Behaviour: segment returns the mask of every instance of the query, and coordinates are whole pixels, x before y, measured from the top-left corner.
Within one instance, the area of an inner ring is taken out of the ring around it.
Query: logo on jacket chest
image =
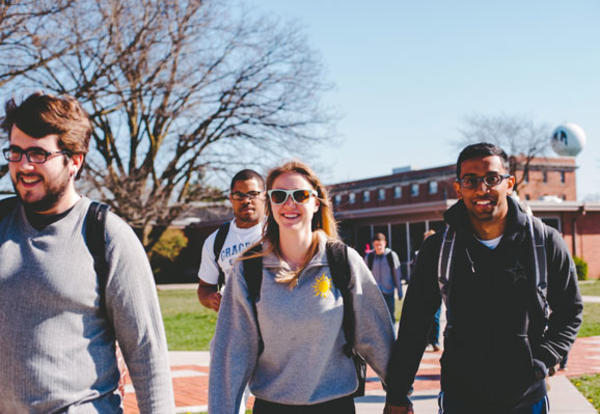
[[[319,277],[317,277],[312,287],[313,287],[314,297],[320,297],[325,298],[329,295],[331,287],[331,277],[324,273]]]
[[[518,284],[520,280],[527,281],[528,278],[525,267],[518,261],[511,267],[506,269],[505,272],[507,276],[511,278],[514,285]]]

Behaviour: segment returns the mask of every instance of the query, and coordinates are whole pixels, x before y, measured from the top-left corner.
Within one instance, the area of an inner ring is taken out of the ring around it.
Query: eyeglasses
[[[289,190],[279,189],[273,189],[267,191],[271,202],[277,205],[284,204],[287,200],[290,194],[295,203],[300,204],[307,203],[311,196],[317,197],[318,193],[314,190],[304,189]]]
[[[18,147],[10,147],[2,150],[5,159],[9,162],[19,162],[22,160],[22,156],[25,155],[27,159],[30,163],[39,164],[45,163],[48,159],[60,154],[69,155],[69,151],[62,150],[51,152],[46,151],[40,148],[33,148],[25,150]]]
[[[239,201],[246,199],[244,198],[248,198],[252,200],[260,196],[264,192],[262,191],[251,191],[247,193],[241,192],[242,191],[237,191],[232,193],[231,192],[231,196],[234,200]]]
[[[488,188],[494,187],[498,185],[505,179],[510,177],[510,174],[490,174],[482,177],[478,177],[473,175],[469,175],[465,176],[461,179],[456,180],[461,184],[462,187],[469,189],[476,189],[482,181]]]

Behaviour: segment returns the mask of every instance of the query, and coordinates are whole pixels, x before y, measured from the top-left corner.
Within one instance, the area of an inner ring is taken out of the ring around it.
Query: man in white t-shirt
[[[233,266],[235,259],[249,247],[261,238],[265,212],[265,185],[263,177],[255,171],[250,169],[244,169],[235,174],[231,181],[229,198],[233,209],[234,219],[230,222],[226,223],[214,232],[210,234],[203,244],[201,262],[198,275],[199,279],[199,285],[197,291],[199,300],[202,305],[218,312],[221,301],[221,295],[220,290]],[[245,413],[246,403],[250,394],[246,386],[239,414]],[[215,242],[219,237],[221,246],[215,249]]]
[[[220,230],[215,231],[205,240],[202,250],[201,264],[198,275],[199,279],[198,296],[201,304],[208,308],[218,311],[220,306],[221,296],[219,290],[223,281],[219,280],[220,270],[225,280],[233,265],[236,258],[244,251],[261,237],[265,211],[265,187],[264,180],[261,175],[251,169],[244,169],[235,174],[231,182],[229,198],[233,208],[234,218],[230,223],[225,223],[229,226],[220,250],[218,260],[215,260],[215,241]]]

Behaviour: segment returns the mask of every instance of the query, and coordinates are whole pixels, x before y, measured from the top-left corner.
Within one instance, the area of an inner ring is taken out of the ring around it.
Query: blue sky
[[[324,96],[323,104],[334,108],[343,116],[337,125],[339,144],[326,149],[320,162],[327,164],[323,178],[328,183],[387,174],[395,167],[410,165],[414,168],[425,168],[455,162],[458,150],[451,142],[459,137],[458,129],[464,124],[464,117],[476,113],[488,115],[511,114],[527,116],[537,123],[559,124],[571,121],[581,126],[587,134],[587,146],[578,157],[578,198],[597,193],[600,201],[600,23],[600,2],[596,0],[550,1],[506,1],[500,2],[460,1],[456,2],[384,0],[359,1],[315,0],[292,1],[280,0],[247,0],[256,11],[294,21],[302,26],[310,44],[320,55],[325,66],[327,79],[335,84],[335,89]]]

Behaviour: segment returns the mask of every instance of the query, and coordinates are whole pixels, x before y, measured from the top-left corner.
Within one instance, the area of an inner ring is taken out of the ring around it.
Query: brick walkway
[[[207,402],[208,378],[208,369],[206,365],[189,364],[172,366],[172,372],[177,412],[181,413],[205,411]],[[568,370],[558,372],[557,375],[566,375],[570,377],[583,375],[600,373],[600,336],[594,337],[578,338],[575,343],[569,355]],[[429,390],[439,390],[440,369],[439,360],[441,353],[426,352],[420,366],[414,386],[415,392]],[[129,384],[127,388],[125,403],[125,414],[133,414],[138,412],[133,389]],[[369,369],[368,376],[367,393],[381,391],[381,385],[374,373]]]

